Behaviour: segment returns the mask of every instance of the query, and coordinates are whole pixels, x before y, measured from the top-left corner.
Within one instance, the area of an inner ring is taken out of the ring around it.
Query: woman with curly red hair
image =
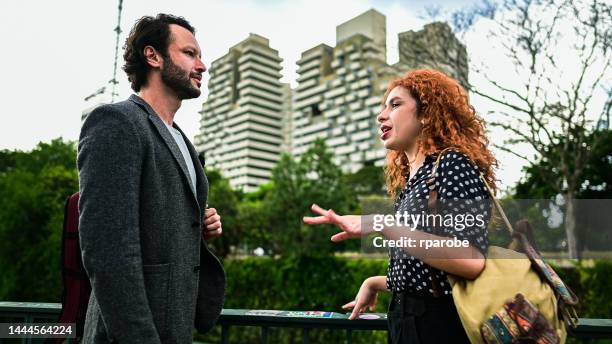
[[[484,268],[488,246],[487,227],[491,214],[487,190],[480,176],[495,190],[494,168],[498,163],[487,147],[484,125],[469,102],[468,94],[455,80],[435,70],[416,70],[390,83],[383,99],[382,111],[377,117],[381,132],[380,137],[388,151],[385,169],[387,189],[390,196],[396,198],[395,205],[396,216],[403,214],[435,214],[441,208],[440,215],[480,216],[481,221],[430,224],[422,222],[413,223],[409,231],[396,224],[384,223],[384,229],[378,229],[385,239],[398,243],[412,241],[413,245],[389,248],[390,259],[387,275],[370,277],[363,282],[354,300],[342,307],[353,311],[349,319],[356,319],[361,312],[375,309],[378,291],[392,292],[388,315],[390,343],[469,343],[453,302],[450,284],[447,280],[447,273],[466,279],[475,279]],[[332,209],[326,210],[314,204],[311,209],[320,216],[303,218],[306,224],[334,224],[342,231],[332,236],[332,242],[368,235],[374,231],[375,216],[337,215]],[[465,245],[443,245],[450,237]],[[424,247],[420,243],[434,243],[439,243]]]

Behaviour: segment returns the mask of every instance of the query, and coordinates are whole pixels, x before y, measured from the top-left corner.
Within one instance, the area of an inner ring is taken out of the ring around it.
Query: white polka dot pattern
[[[435,182],[438,193],[438,202],[445,204],[439,211],[442,216],[448,213],[464,213],[481,214],[485,221],[484,226],[473,225],[460,230],[450,227],[444,227],[438,228],[438,235],[450,237],[455,237],[460,240],[468,240],[470,244],[485,254],[488,248],[487,227],[492,209],[488,199],[487,189],[479,177],[478,171],[464,154],[456,151],[448,151],[442,157],[436,173]],[[390,259],[387,274],[387,289],[398,292],[405,291],[417,293],[428,293],[433,294],[430,269],[435,275],[440,284],[439,290],[446,295],[451,293],[451,288],[447,281],[445,273],[428,265],[401,249],[393,248],[389,250]],[[429,179],[437,156],[427,156],[422,166],[406,185],[396,200],[395,205],[395,212],[420,214],[424,212],[428,213],[427,202],[429,192],[426,182]],[[416,225],[418,229],[428,232],[432,232],[433,228]]]

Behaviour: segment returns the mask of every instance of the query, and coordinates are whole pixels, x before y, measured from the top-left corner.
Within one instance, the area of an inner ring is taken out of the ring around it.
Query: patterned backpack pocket
[[[493,344],[534,343],[541,344],[556,344],[560,342],[559,336],[551,325],[535,306],[525,298],[522,294],[518,293],[515,298],[505,303],[503,307],[486,321],[482,324],[481,331],[482,337],[486,343]]]

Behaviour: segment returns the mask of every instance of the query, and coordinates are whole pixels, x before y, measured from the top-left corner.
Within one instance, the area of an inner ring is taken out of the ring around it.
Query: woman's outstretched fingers
[[[331,237],[331,241],[336,242],[340,242],[350,238],[346,232],[341,232],[336,234],[335,234]]]
[[[349,317],[349,320],[353,320],[355,319],[359,316],[361,309],[364,306],[358,301],[356,301],[351,314]]]
[[[327,216],[328,212],[328,211],[322,208],[316,204],[312,204],[311,209],[313,212],[318,213],[318,214],[323,216]]]
[[[328,216],[332,221],[337,222],[338,220],[338,215],[332,210],[334,209],[329,209],[328,214]]]
[[[355,300],[352,301],[342,306],[343,309],[348,310],[352,309],[355,306],[356,302]]]
[[[322,224],[326,224],[330,223],[330,220],[326,217],[325,216],[309,217],[305,216],[304,218],[303,216],[303,222],[307,224],[313,225]]]
[[[332,219],[330,216],[330,211],[324,209],[320,207],[316,204],[311,205],[311,210],[322,216],[310,217],[303,217],[303,222],[307,224],[315,225],[320,224],[328,224],[333,223]]]

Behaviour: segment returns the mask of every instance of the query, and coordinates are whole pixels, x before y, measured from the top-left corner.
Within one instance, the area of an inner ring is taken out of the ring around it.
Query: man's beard
[[[186,99],[190,99],[199,97],[201,93],[200,89],[192,85],[189,73],[180,68],[179,66],[173,63],[172,59],[168,56],[164,61],[163,67],[161,71],[161,76],[162,82],[176,93],[179,99],[183,100]]]

